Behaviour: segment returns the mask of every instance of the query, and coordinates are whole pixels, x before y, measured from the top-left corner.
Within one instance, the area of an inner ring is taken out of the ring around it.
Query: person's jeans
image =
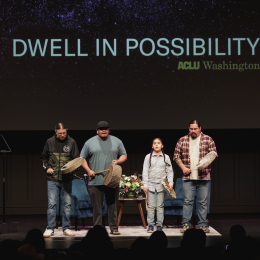
[[[53,230],[53,232],[56,225],[56,210],[57,202],[59,198],[59,193],[61,190],[62,210],[62,225],[63,231],[70,228],[70,224],[71,202],[72,181],[62,182],[47,181],[47,188],[48,202],[47,217],[48,227],[46,228]]]
[[[148,226],[154,226],[155,222],[155,208],[157,212],[157,219],[156,226],[161,226],[162,228],[164,217],[164,201],[165,193],[164,191],[158,192],[157,191],[153,192],[148,190],[147,200],[148,202],[148,207],[147,218]]]
[[[191,225],[190,220],[192,216],[194,200],[196,192],[197,190],[198,211],[199,222],[198,223],[199,226],[207,226],[207,202],[209,186],[209,181],[207,180],[183,180],[183,192],[184,198],[183,213],[183,217],[182,224],[188,223],[189,227]]]

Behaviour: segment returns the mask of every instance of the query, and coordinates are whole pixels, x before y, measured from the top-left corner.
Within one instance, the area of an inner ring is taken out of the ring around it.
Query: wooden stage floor
[[[230,227],[236,224],[240,224],[245,228],[247,235],[255,238],[260,239],[260,214],[208,214],[209,226],[211,226],[211,233],[207,235],[207,246],[221,246],[229,243],[229,233]],[[118,236],[110,236],[115,248],[129,248],[136,238],[139,236],[149,237],[149,235],[142,226],[140,215],[123,215],[121,221],[119,230],[122,235]],[[7,239],[14,239],[22,241],[25,237],[28,231],[33,228],[39,228],[43,233],[45,229],[47,219],[46,215],[14,215],[10,216],[6,216],[6,222],[18,222],[18,233],[2,234],[0,236],[0,241]],[[92,219],[85,219],[85,226],[83,229],[80,218],[78,223],[80,230],[75,237],[69,237],[63,236],[61,230],[59,232],[55,231],[55,236],[45,239],[46,243],[46,248],[51,249],[64,249],[69,248],[72,244],[81,240],[87,232],[87,230],[91,227]],[[179,232],[180,227],[176,227],[177,217],[165,216],[165,221],[169,224],[169,228],[164,227],[164,230],[168,238],[168,247],[171,248],[179,247],[182,236]],[[71,225],[74,226],[74,220],[72,217],[71,221]]]

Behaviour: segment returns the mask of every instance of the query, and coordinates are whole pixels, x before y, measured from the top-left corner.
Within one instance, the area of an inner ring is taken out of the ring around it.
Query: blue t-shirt
[[[89,139],[84,145],[79,156],[85,159],[89,158],[89,168],[95,172],[98,172],[106,169],[108,165],[112,163],[113,160],[117,160],[119,156],[123,155],[127,155],[125,148],[121,140],[113,136],[109,135],[109,137],[104,141],[95,136]],[[104,185],[104,172],[93,177],[89,177],[89,185]]]

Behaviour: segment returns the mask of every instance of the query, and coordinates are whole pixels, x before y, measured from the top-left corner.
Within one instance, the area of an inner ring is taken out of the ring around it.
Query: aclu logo
[[[178,70],[198,70],[200,67],[200,63],[199,61],[195,62],[197,61],[191,62],[192,61],[187,61],[183,62],[181,60],[178,64]]]

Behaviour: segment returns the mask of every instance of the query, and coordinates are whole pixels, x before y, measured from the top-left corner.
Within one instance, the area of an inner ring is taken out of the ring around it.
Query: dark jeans
[[[107,204],[108,216],[108,221],[110,228],[111,232],[117,230],[117,204],[116,206],[117,195],[116,191],[119,189],[115,188],[110,188],[103,185],[96,186],[92,185],[88,186],[88,190],[93,208],[93,225],[102,225],[102,210],[104,194],[105,194],[106,204]]]

